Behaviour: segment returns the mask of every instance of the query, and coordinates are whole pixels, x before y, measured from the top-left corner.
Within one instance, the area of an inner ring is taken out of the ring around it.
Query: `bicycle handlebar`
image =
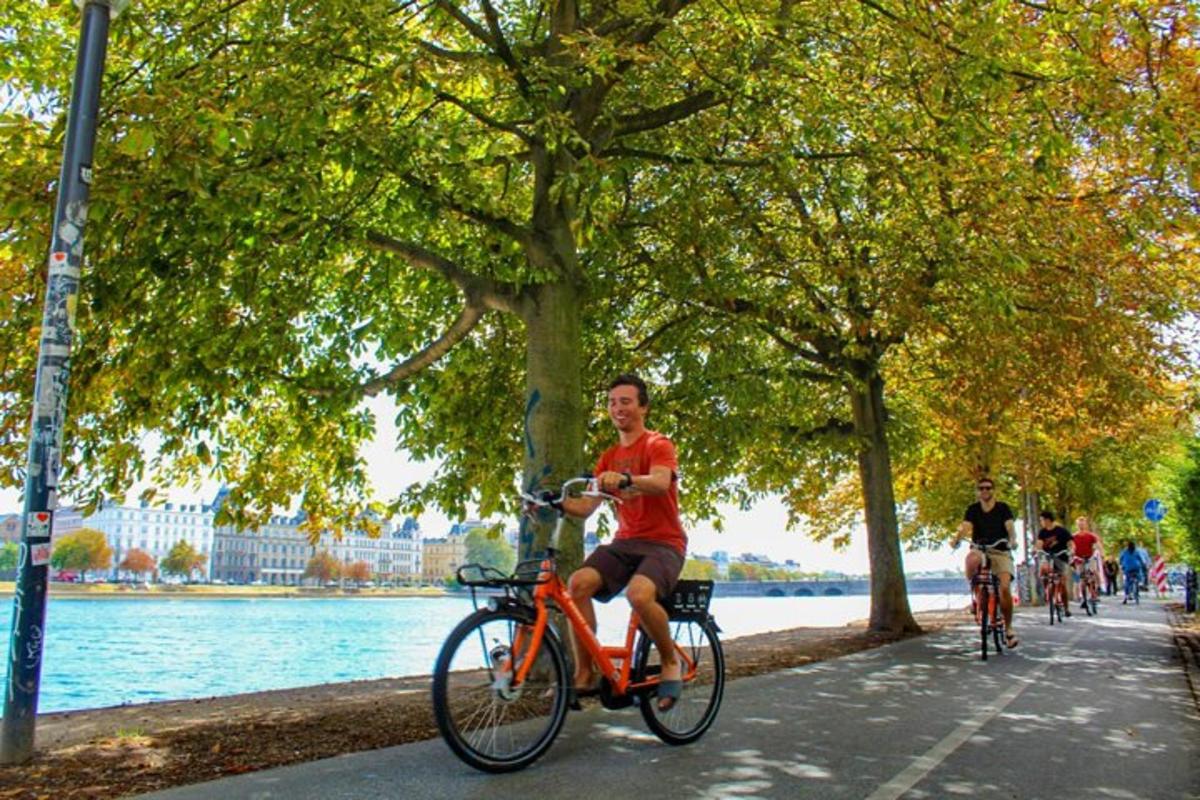
[[[567,480],[563,484],[557,497],[539,497],[523,491],[519,496],[528,504],[537,508],[552,507],[562,513],[561,500],[566,497],[571,496],[594,497],[618,503],[624,502],[620,497],[599,490],[597,480],[590,477],[580,477]],[[585,488],[574,494],[569,494],[571,489],[582,484]]]
[[[982,552],[988,551],[995,552],[1012,552],[1013,548],[1006,541],[998,544],[988,544],[982,545],[972,541],[969,544],[970,549]]]

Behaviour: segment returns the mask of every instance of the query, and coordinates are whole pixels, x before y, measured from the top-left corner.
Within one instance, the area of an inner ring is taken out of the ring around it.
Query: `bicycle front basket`
[[[687,621],[705,621],[709,615],[709,607],[714,585],[713,581],[707,580],[679,580],[664,604],[670,620]]]

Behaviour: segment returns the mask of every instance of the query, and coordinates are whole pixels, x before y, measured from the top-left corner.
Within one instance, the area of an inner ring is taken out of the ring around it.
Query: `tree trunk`
[[[856,435],[859,442],[858,460],[864,500],[870,568],[871,603],[869,626],[871,630],[899,633],[920,632],[919,627],[911,614],[903,569],[889,452],[886,437],[882,378],[875,372],[865,382],[852,385],[850,389]]]
[[[526,328],[526,402],[524,420],[524,462],[522,484],[525,491],[558,490],[564,480],[581,475],[588,466],[583,454],[586,413],[582,389],[581,327],[583,291],[570,283],[563,281],[531,287],[524,317]],[[546,547],[556,520],[556,514],[546,509],[536,520],[524,517],[521,522],[518,553],[520,561],[538,557]],[[560,572],[567,575],[583,561],[582,523],[574,522],[564,526],[563,537],[558,543]]]

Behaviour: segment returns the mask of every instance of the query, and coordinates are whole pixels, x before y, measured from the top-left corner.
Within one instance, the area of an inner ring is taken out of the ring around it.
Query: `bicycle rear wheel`
[[[721,704],[725,679],[725,661],[715,625],[711,618],[701,622],[672,620],[670,625],[676,648],[684,653],[694,666],[695,674],[692,680],[685,681],[682,694],[670,710],[659,711],[656,693],[651,690],[641,697],[639,707],[646,724],[655,735],[669,745],[684,745],[699,739],[715,720]],[[660,656],[650,637],[643,630],[639,636],[635,659],[635,680],[640,681],[662,672]]]
[[[562,726],[567,712],[568,674],[561,644],[553,630],[547,627],[526,681],[516,688],[512,685],[516,672],[528,658],[533,615],[510,609],[493,611],[485,609],[468,616],[450,633],[437,659],[434,672],[432,697],[437,726],[450,749],[467,764],[485,772],[504,772],[522,769],[535,761],[549,748]]]

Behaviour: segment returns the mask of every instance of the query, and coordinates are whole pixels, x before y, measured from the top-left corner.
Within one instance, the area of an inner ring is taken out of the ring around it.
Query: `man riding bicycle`
[[[1099,594],[1098,587],[1103,551],[1101,540],[1091,529],[1087,517],[1079,517],[1076,521],[1076,531],[1073,536],[1075,560],[1077,597],[1081,604],[1081,608],[1086,606],[1085,583],[1089,578],[1097,583],[1092,588]]]
[[[605,603],[624,589],[628,600],[660,654],[662,669],[657,705],[662,712],[671,709],[682,694],[682,672],[670,631],[668,616],[659,600],[668,597],[684,566],[687,541],[678,512],[678,465],[674,445],[667,437],[644,427],[650,404],[646,384],[637,375],[623,374],[614,379],[609,387],[608,413],[619,435],[619,442],[601,454],[594,471],[600,490],[623,498],[616,508],[618,527],[612,543],[599,546],[569,578],[568,584],[572,599],[593,631],[597,628],[593,597]],[[575,688],[578,696],[594,694],[598,689],[593,661],[578,641],[571,641],[575,658]],[[563,511],[573,517],[586,518],[604,501],[594,497],[563,497],[561,501]]]
[[[980,499],[967,507],[954,544],[969,536],[974,544],[984,547],[1005,547],[1010,551],[1016,548],[1016,538],[1013,513],[1007,504],[994,500],[994,481],[985,477],[977,481],[977,489]],[[1019,643],[1012,626],[1013,606],[1011,587],[1013,572],[1013,561],[1010,553],[991,551],[988,555],[992,572],[999,579],[1000,603],[1004,619],[1008,648],[1015,648]],[[965,569],[967,580],[972,584],[982,564],[983,553],[972,549],[966,556]]]
[[[1055,524],[1055,514],[1045,509],[1040,515],[1041,528],[1037,538],[1037,547],[1049,557],[1049,563],[1043,563],[1040,569],[1043,581],[1049,576],[1052,570],[1060,576],[1062,583],[1062,599],[1066,616],[1070,616],[1068,589],[1071,577],[1071,561],[1073,553],[1073,536],[1065,527]],[[1054,603],[1054,598],[1047,597],[1047,603]]]

